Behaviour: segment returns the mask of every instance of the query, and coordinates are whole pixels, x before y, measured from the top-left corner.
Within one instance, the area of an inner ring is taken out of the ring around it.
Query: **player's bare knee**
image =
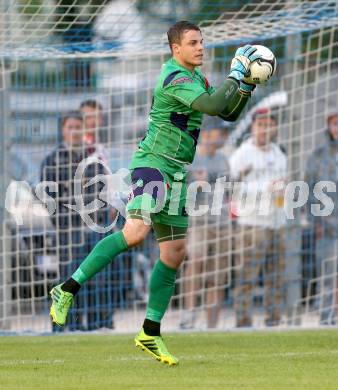
[[[160,243],[160,254],[161,260],[165,262],[169,266],[173,268],[179,268],[186,256],[186,245],[185,240],[176,240],[172,241],[168,241]]]
[[[142,244],[150,230],[150,226],[143,224],[145,223],[141,220],[132,219],[128,219],[123,229],[123,233],[126,241],[127,241],[129,247],[137,246],[138,245]]]
[[[123,230],[123,233],[127,242],[129,247],[137,246],[138,245],[142,244],[146,237],[146,235],[144,231],[128,229],[129,230]]]
[[[185,259],[186,255],[186,248],[184,244],[181,244],[183,245],[179,247],[174,251],[176,252],[175,255],[176,258],[182,261]]]

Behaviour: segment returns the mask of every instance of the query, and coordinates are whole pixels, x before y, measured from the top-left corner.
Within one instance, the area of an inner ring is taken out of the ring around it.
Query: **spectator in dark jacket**
[[[41,181],[52,181],[57,183],[57,192],[50,191],[49,195],[55,200],[56,211],[51,218],[57,233],[57,243],[56,247],[58,252],[60,265],[60,280],[64,279],[68,274],[77,268],[79,262],[92,248],[101,237],[98,233],[92,231],[83,221],[79,212],[68,206],[78,204],[80,195],[85,206],[94,200],[103,188],[103,183],[98,183],[85,187],[91,178],[104,173],[104,169],[97,159],[87,163],[81,179],[81,194],[75,193],[76,184],[75,179],[75,173],[81,161],[89,156],[90,152],[83,140],[84,132],[82,115],[76,112],[66,115],[62,120],[61,126],[62,134],[62,142],[43,161],[41,169]],[[78,298],[69,321],[69,330],[83,329],[90,330],[102,327],[113,328],[112,317],[112,301],[110,284],[108,281],[111,271],[108,267],[107,271],[92,281]],[[108,216],[107,206],[89,215],[95,224],[106,224]]]

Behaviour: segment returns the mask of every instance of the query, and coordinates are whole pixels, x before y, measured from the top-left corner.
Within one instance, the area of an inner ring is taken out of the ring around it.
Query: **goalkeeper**
[[[181,21],[172,26],[167,33],[172,56],[163,66],[155,88],[147,133],[133,157],[130,167],[133,187],[133,194],[127,205],[127,219],[123,229],[101,240],[69,279],[51,290],[52,304],[50,311],[53,321],[61,326],[65,324],[67,313],[73,301],[73,297],[86,282],[111,262],[116,256],[143,241],[153,227],[160,249],[160,256],[153,268],[149,284],[149,298],[143,327],[135,339],[135,343],[159,361],[172,365],[178,364],[178,359],[168,351],[161,336],[160,325],[174,290],[176,274],[185,257],[186,235],[188,224],[188,216],[185,209],[186,195],[186,165],[192,163],[195,154],[203,113],[214,116],[218,115],[225,120],[233,122],[237,119],[249,100],[255,85],[247,84],[242,81],[251,62],[258,58],[255,48],[249,45],[239,48],[231,64],[230,72],[221,86],[217,89],[212,88],[199,68],[202,64],[204,51],[203,40],[199,27],[186,21]]]

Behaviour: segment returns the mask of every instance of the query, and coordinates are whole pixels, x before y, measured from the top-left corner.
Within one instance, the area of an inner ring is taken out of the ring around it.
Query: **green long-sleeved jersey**
[[[204,113],[193,108],[194,102],[204,94],[214,95],[215,89],[208,82],[206,78],[197,67],[193,73],[179,64],[173,57],[163,65],[154,91],[153,100],[149,118],[149,125],[146,135],[140,143],[139,150],[134,156],[130,168],[145,166],[145,159],[151,160],[152,165],[163,169],[168,165],[175,169],[183,169],[186,164],[193,163],[195,152]],[[232,79],[228,79],[223,87],[225,91],[221,95],[223,109],[216,113],[226,120],[236,120],[250,97],[250,93],[245,93],[239,90],[238,82]]]

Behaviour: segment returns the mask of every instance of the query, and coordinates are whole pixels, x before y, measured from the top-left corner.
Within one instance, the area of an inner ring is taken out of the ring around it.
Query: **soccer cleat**
[[[61,284],[54,287],[50,292],[52,300],[52,304],[50,309],[50,313],[53,322],[60,326],[64,326],[66,319],[69,309],[73,302],[73,294],[66,292],[61,289]]]
[[[142,327],[142,329],[140,332],[135,338],[135,345],[143,350],[147,352],[160,362],[170,365],[177,365],[179,362],[177,358],[171,354],[169,352],[167,349],[161,336],[150,336],[146,335]]]

